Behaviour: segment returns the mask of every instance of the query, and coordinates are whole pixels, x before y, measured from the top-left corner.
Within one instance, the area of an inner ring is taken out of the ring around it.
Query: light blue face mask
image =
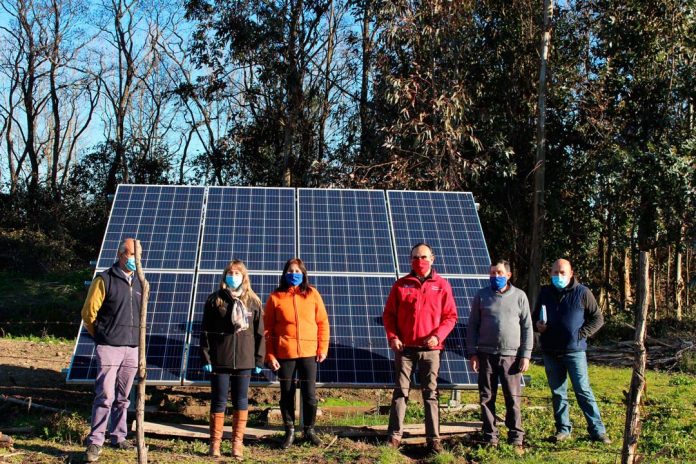
[[[243,278],[241,275],[231,275],[227,274],[225,278],[225,282],[228,287],[234,290],[236,290],[242,284]]]
[[[569,284],[570,280],[570,278],[565,276],[557,275],[552,275],[551,278],[552,283],[556,288],[560,290],[564,288]]]
[[[136,264],[135,257],[128,257],[125,266],[127,270],[132,271],[136,271]]]

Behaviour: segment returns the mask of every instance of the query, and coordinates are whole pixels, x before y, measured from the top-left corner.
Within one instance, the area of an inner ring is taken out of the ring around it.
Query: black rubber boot
[[[317,446],[321,446],[322,442],[316,434],[316,432],[313,426],[309,427],[305,427],[304,430],[304,438],[305,440],[310,442],[312,445]]]
[[[285,435],[283,441],[281,445],[281,449],[286,449],[290,447],[294,441],[295,436],[294,433],[294,410],[285,409],[281,405],[281,413],[284,425],[285,431]]]
[[[317,406],[309,404],[304,404],[303,416],[304,422],[304,439],[309,442],[315,446],[320,446],[322,443],[318,436],[316,434],[314,427],[316,419]]]

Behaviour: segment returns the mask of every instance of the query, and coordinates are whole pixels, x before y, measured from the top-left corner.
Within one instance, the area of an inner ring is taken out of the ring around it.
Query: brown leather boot
[[[243,439],[248,419],[248,410],[235,410],[233,414],[232,446],[232,456],[238,460],[241,460],[243,456]]]
[[[211,413],[210,418],[210,434],[209,451],[209,455],[215,457],[221,457],[220,449],[220,445],[223,433],[224,419],[224,413]]]

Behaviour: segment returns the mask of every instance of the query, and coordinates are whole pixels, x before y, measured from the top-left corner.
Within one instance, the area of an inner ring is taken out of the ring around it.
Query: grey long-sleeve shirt
[[[469,356],[478,352],[508,356],[514,356],[530,358],[533,345],[533,331],[528,299],[523,291],[510,284],[508,290],[503,293],[497,293],[489,287],[483,288],[477,293],[472,302],[467,331],[467,352]]]

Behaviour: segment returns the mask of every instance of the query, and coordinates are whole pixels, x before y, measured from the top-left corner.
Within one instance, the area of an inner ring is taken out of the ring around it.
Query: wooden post
[[[636,460],[638,444],[641,429],[640,408],[643,393],[646,384],[645,373],[647,354],[644,343],[647,325],[647,318],[649,306],[649,252],[640,250],[639,259],[639,271],[637,293],[637,305],[635,315],[634,364],[630,390],[628,399],[622,453],[622,464],[633,464]]]
[[[137,403],[136,404],[136,437],[138,456],[138,464],[144,464],[148,462],[147,457],[147,448],[145,444],[144,433],[144,420],[145,400],[146,378],[146,331],[147,309],[149,294],[149,283],[146,279],[141,264],[141,260],[142,248],[139,240],[135,240],[136,273],[142,287],[142,295],[139,328],[139,349]]]
[[[537,146],[534,170],[534,184],[532,236],[530,250],[530,265],[527,294],[530,300],[530,306],[534,309],[540,285],[539,277],[541,272],[543,241],[543,235],[545,210],[544,197],[546,142],[545,136],[546,86],[547,63],[551,39],[551,21],[554,5],[554,0],[544,0],[543,23],[543,32],[540,49],[541,55],[538,89],[538,115],[536,137]]]

